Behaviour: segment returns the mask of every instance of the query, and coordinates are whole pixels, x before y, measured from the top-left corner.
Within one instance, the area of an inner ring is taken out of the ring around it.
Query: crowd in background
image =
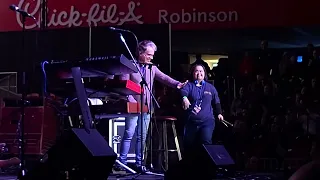
[[[295,52],[283,52],[281,56],[274,54],[268,47],[268,41],[262,41],[260,50],[252,52],[245,52],[239,65],[234,68],[235,73],[231,76],[225,73],[230,68],[224,60],[220,60],[217,68],[212,69],[198,56],[196,63],[203,64],[206,68],[218,91],[222,102],[225,119],[233,123],[234,127],[226,127],[221,123],[217,123],[213,139],[215,143],[223,143],[234,158],[239,169],[257,170],[266,169],[266,162],[261,159],[269,159],[268,163],[273,163],[268,170],[280,170],[284,169],[297,168],[313,157],[318,140],[317,130],[319,134],[320,102],[319,86],[320,70],[320,59],[316,48],[311,44],[308,45],[303,55]],[[156,116],[165,115],[169,115],[178,117],[178,124],[180,134],[183,133],[183,121],[184,117],[181,116],[181,101],[174,90],[165,87],[157,88],[157,97],[162,108],[156,112]],[[297,56],[302,56],[302,61]],[[293,159],[301,161],[289,161]]]

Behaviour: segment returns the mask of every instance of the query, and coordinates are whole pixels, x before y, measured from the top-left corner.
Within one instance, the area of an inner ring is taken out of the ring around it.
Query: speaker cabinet
[[[202,145],[201,147],[189,153],[184,155],[182,160],[175,166],[171,168],[166,172],[165,177],[166,180],[171,180],[181,178],[187,178],[192,176],[195,177],[199,176],[202,179],[211,179],[218,176],[223,176],[223,173],[227,175],[227,172],[233,168],[234,162],[232,158],[227,151],[223,145]]]
[[[26,177],[19,179],[33,179],[41,177],[43,179],[63,179],[62,176],[69,176],[72,174],[77,176],[77,179],[94,179],[99,180],[106,179],[111,172],[117,156],[116,154],[96,129],[91,129],[89,134],[83,129],[73,128],[70,130],[65,132],[57,142],[47,153],[41,160],[38,166],[26,174]]]

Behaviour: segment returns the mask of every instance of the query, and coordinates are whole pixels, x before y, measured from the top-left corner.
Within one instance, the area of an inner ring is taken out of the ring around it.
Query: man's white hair
[[[145,41],[141,41],[138,45],[136,54],[139,55],[145,52],[147,48],[147,47],[151,47],[154,51],[157,51],[157,47],[155,43],[149,40],[143,40]]]

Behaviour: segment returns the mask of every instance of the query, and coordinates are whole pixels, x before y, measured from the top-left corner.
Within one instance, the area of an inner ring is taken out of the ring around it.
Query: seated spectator
[[[234,99],[231,106],[231,114],[236,117],[239,116],[241,116],[243,112],[243,110],[247,110],[248,106],[248,101],[246,95],[245,97],[245,92],[244,87],[241,87],[239,90],[239,96]]]
[[[316,141],[318,142],[314,142],[312,148],[311,152],[310,152],[312,157],[312,161],[304,165],[297,170],[289,179],[290,180],[316,180],[320,179],[320,170],[319,172],[320,166],[320,153],[319,144],[319,140]]]

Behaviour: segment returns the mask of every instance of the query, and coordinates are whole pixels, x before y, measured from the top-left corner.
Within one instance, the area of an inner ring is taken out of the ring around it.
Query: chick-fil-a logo
[[[74,5],[70,7],[69,11],[59,11],[56,9],[50,9],[50,7],[47,8],[48,12],[48,20],[47,24],[49,28],[51,26],[56,27],[60,26],[65,27],[74,27],[81,26],[86,22],[88,26],[96,26],[100,23],[109,24],[122,25],[128,22],[134,22],[138,24],[143,24],[142,15],[136,15],[135,10],[140,6],[140,2],[129,1],[127,7],[127,11],[120,11],[116,4],[105,5],[101,5],[98,3],[94,3],[87,12],[82,12],[78,11]],[[27,2],[24,0],[20,0],[18,7],[21,9],[26,11],[37,18],[37,22],[32,23],[25,26],[26,29],[31,29],[36,28],[40,24],[41,8],[41,0],[34,0],[31,8],[31,2]],[[17,12],[16,18],[18,23],[22,28],[22,19]]]

